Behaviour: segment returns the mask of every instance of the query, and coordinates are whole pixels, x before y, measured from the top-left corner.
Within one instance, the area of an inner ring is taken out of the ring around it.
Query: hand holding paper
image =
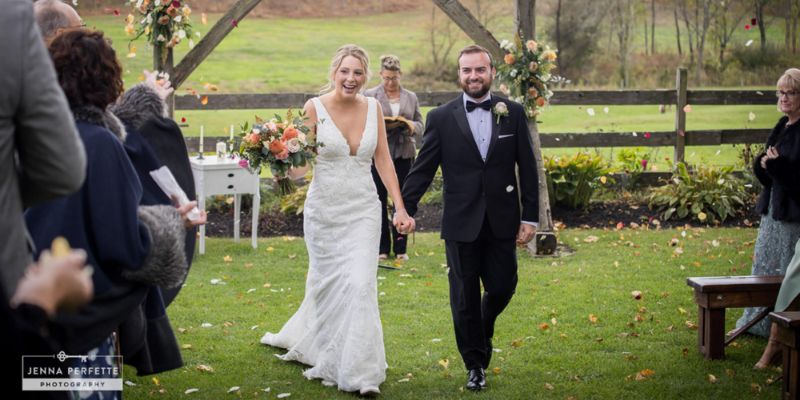
[[[164,166],[156,170],[150,171],[150,175],[156,183],[168,197],[177,201],[179,206],[183,206],[191,202],[190,201],[185,193],[178,184],[168,167]],[[201,220],[202,216],[197,207],[193,207],[187,214],[187,218],[193,222]]]

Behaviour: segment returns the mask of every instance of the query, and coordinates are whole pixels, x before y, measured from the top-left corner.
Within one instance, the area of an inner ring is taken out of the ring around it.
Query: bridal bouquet
[[[248,122],[242,125],[240,134],[242,138],[239,152],[242,159],[240,165],[254,172],[260,171],[261,167],[268,166],[278,182],[280,193],[284,195],[294,192],[295,188],[293,181],[288,176],[289,169],[293,167],[302,167],[313,161],[319,146],[309,129],[303,122],[308,119],[301,113],[296,117],[290,108],[287,112],[285,121],[277,113],[274,118],[268,121],[256,117],[256,122],[250,127]]]
[[[523,43],[518,35],[513,43],[503,39],[500,46],[507,52],[502,62],[497,68],[497,78],[501,82],[500,91],[513,100],[523,105],[529,118],[533,118],[539,114],[539,109],[546,105],[553,93],[548,89],[548,85],[554,78],[551,72],[556,66],[557,55],[556,51],[531,39]]]
[[[126,19],[126,26],[125,30],[128,35],[133,37],[132,41],[144,35],[149,43],[156,47],[173,48],[184,39],[188,38],[190,49],[194,44],[192,38],[193,31],[190,21],[191,8],[184,1],[172,0],[129,0],[133,14],[129,14]]]

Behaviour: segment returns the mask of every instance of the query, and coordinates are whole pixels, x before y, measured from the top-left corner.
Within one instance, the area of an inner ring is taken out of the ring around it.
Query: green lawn
[[[494,343],[499,350],[492,360],[488,391],[479,396],[488,399],[571,398],[634,399],[681,398],[686,399],[778,397],[780,382],[772,383],[780,374],[776,369],[758,373],[751,370],[766,340],[746,337],[727,349],[727,360],[706,362],[697,351],[697,312],[686,277],[749,273],[755,229],[696,229],[680,230],[569,230],[560,232],[560,240],[577,250],[572,257],[535,259],[520,253],[520,280],[515,298],[499,320]],[[301,377],[302,365],[282,362],[272,355],[282,351],[257,343],[264,331],[277,331],[297,308],[303,297],[307,258],[302,238],[263,238],[255,251],[243,240],[239,244],[225,238],[208,240],[207,255],[196,257],[188,282],[168,313],[183,347],[184,368],[151,377],[135,377],[132,367],[127,369],[125,377],[137,386],[125,386],[125,398],[273,398],[282,393],[291,393],[291,399],[353,399],[348,395]],[[410,249],[413,258],[397,271],[379,270],[379,297],[389,369],[381,390],[385,399],[441,399],[474,397],[461,389],[466,374],[456,348],[451,325],[443,244],[436,233],[419,233]],[[634,300],[631,291],[642,291],[642,300]],[[730,327],[739,312],[727,313]],[[679,247],[669,247],[671,238],[679,239]],[[213,373],[199,370],[199,365],[211,366]],[[200,391],[184,396],[184,392],[193,387]],[[240,388],[235,394],[226,394],[234,385]],[[211,284],[212,279],[220,279],[224,284]],[[645,380],[635,379],[644,370]]]

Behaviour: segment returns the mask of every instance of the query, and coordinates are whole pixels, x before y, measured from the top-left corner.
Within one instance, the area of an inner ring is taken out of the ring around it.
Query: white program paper
[[[163,166],[158,169],[148,172],[156,183],[168,197],[176,199],[181,207],[190,201],[185,193],[178,184],[168,167]],[[197,221],[200,217],[200,212],[196,206],[187,214],[187,218],[191,221]]]

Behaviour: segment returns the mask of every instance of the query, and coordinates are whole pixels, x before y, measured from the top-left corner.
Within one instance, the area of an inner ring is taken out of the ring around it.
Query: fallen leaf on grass
[[[592,324],[596,324],[598,321],[598,317],[593,314],[590,314],[588,318],[589,318],[589,320]]]
[[[153,384],[157,386],[160,386],[160,382],[158,378],[157,377],[153,377],[152,380]]]
[[[637,381],[642,381],[654,375],[655,371],[651,369],[645,369],[640,371],[636,374],[635,379]]]
[[[762,387],[758,384],[753,382],[753,383],[750,384],[751,392],[754,393],[761,393],[762,391]]]
[[[583,241],[586,243],[593,243],[598,241],[599,239],[599,237],[592,235],[588,235]]]
[[[544,386],[547,390],[554,390],[554,386],[553,385],[549,383],[545,383]]]
[[[679,306],[678,310],[680,314],[687,314],[687,312],[684,308],[680,307]]]
[[[539,324],[539,329],[543,331],[548,329],[549,327],[550,326],[546,323],[543,323]]]
[[[725,371],[726,375],[730,376],[732,377],[736,375],[736,372],[732,369],[726,369]]]
[[[683,348],[682,349],[682,353],[683,357],[687,357],[689,352],[689,349],[685,347]]]
[[[229,388],[227,392],[230,393],[234,392],[238,392],[240,389],[240,387],[238,386],[234,386],[230,388]]]
[[[442,359],[438,361],[438,363],[443,369],[447,370],[449,367],[449,359]]]
[[[631,296],[636,300],[641,300],[642,296],[642,292],[637,290],[631,292]]]
[[[185,344],[180,347],[185,350],[192,349],[192,345],[190,344]]]
[[[209,328],[213,327],[213,324],[205,322],[201,324],[201,327],[204,328]]]
[[[214,371],[213,367],[203,364],[201,364],[197,366],[196,369],[201,372],[213,373]]]
[[[138,386],[135,383],[128,380],[127,379],[124,383],[125,385],[133,387],[134,386]]]
[[[495,375],[499,375],[501,373],[501,369],[500,367],[496,367],[492,369],[492,371]]]
[[[289,397],[290,395],[291,397],[291,393],[280,393],[282,394],[278,394],[276,397],[280,399]]]
[[[718,382],[718,380],[716,376],[712,374],[708,374],[707,377],[708,382],[714,384]]]
[[[522,346],[523,344],[523,339],[516,339],[511,342],[511,346],[515,348],[518,348]]]
[[[266,248],[266,251],[269,252],[273,252],[274,250],[275,249],[271,246],[270,246]]]
[[[189,388],[191,389],[187,389],[184,393],[188,395],[189,394],[194,393],[199,391],[199,389],[195,388]]]
[[[694,322],[690,321],[686,321],[685,324],[688,329],[693,330],[697,330],[698,328],[698,327]]]
[[[233,260],[231,256],[229,255],[227,255],[223,257],[223,261],[227,263],[231,263]]]

